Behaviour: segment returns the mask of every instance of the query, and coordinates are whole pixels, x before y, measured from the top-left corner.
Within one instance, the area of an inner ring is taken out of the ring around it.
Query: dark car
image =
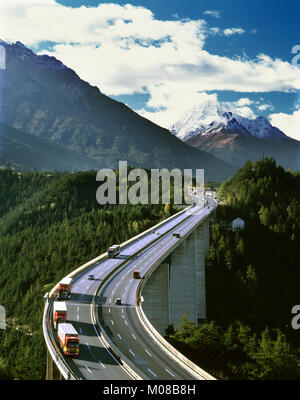
[[[181,238],[181,235],[178,233],[173,233],[173,236],[177,238]]]
[[[122,305],[122,303],[121,298],[116,298],[115,303],[117,305]]]
[[[90,274],[89,276],[88,274],[88,280],[94,280],[94,278],[95,280],[94,275]]]

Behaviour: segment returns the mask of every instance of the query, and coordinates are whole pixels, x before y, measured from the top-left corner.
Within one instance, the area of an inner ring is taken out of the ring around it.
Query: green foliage
[[[175,333],[169,335],[168,339],[175,347],[182,351],[192,360],[206,370],[210,371],[217,379],[299,379],[300,373],[300,350],[294,349],[289,345],[284,334],[278,329],[271,332],[268,328],[264,329],[259,337],[251,331],[250,327],[239,322],[233,323],[226,328],[219,326],[216,322],[212,321],[204,324],[200,326],[196,326],[184,318]]]
[[[286,172],[272,160],[266,159],[254,163],[249,162],[233,177],[221,185],[218,195],[226,203],[218,208],[217,221],[211,227],[211,242],[206,274],[208,322],[201,326],[194,326],[185,319],[174,334],[169,333],[168,339],[203,368],[209,371],[218,378],[237,379],[300,379],[300,361],[299,332],[291,329],[291,307],[299,303],[300,261],[300,184],[299,173]],[[230,224],[236,216],[245,219],[245,229],[237,232],[230,230]]]
[[[42,331],[43,296],[51,288],[64,276],[81,265],[102,253],[113,243],[121,243],[152,226],[165,218],[163,205],[152,206],[144,205],[111,205],[101,206],[96,203],[96,193],[97,185],[95,172],[61,173],[20,173],[5,169],[0,171],[0,280],[1,284],[0,297],[0,304],[6,307],[8,328],[0,333],[0,377],[16,379],[45,379],[45,359],[46,353]],[[171,213],[177,211],[170,208]]]

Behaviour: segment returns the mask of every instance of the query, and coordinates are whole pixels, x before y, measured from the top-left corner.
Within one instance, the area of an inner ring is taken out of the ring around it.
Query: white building
[[[244,220],[240,218],[236,218],[236,219],[232,221],[232,229],[244,229],[245,225],[245,221]]]

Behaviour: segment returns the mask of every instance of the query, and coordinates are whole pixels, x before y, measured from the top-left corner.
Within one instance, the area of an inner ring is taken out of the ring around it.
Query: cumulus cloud
[[[202,14],[209,16],[219,19],[220,17],[220,12],[215,10],[207,10]]]
[[[253,101],[248,98],[241,98],[236,102],[237,106],[241,107],[244,106],[249,106],[254,103],[253,102]]]
[[[225,36],[231,36],[237,34],[241,35],[241,34],[245,33],[245,30],[241,28],[226,28],[228,29],[224,29],[223,32]]]
[[[246,118],[253,119],[257,117],[257,116],[254,112],[251,107],[254,103],[253,101],[248,98],[243,97],[236,101],[230,102],[222,102],[221,104],[224,108],[228,110],[236,113],[241,116]]]
[[[300,140],[300,110],[296,110],[293,114],[279,113],[271,114],[269,117],[270,121],[273,126],[275,126],[281,130],[286,134],[292,138],[297,139],[295,140]]]
[[[185,88],[183,87],[179,90],[176,86],[170,95],[169,95],[163,86],[159,86],[150,92],[154,95],[148,102],[146,106],[153,107],[153,110],[146,110],[145,108],[138,110],[139,114],[164,127],[168,128],[175,122],[181,118],[187,110],[194,109],[195,107],[199,110],[209,107],[211,109],[216,110],[218,106],[221,106],[224,110],[234,112],[243,117],[253,119],[257,117],[250,106],[254,103],[249,98],[242,98],[237,101],[227,102],[220,102],[216,93],[209,94],[205,92],[192,92],[192,95],[185,97]],[[162,107],[162,103],[167,104],[167,107]]]
[[[262,105],[258,105],[257,108],[257,109],[261,111],[265,111],[269,109],[272,110],[273,108],[274,107],[270,104],[260,104]]]
[[[149,100],[144,109],[138,111],[164,127],[178,117],[178,113],[204,100],[206,91],[266,92],[273,91],[290,91],[300,89],[300,70],[279,59],[273,59],[261,53],[255,59],[241,58],[231,58],[209,53],[204,47],[207,35],[220,33],[219,28],[210,28],[204,20],[179,19],[173,20],[159,20],[149,9],[128,4],[124,5],[103,3],[93,7],[82,6],[77,8],[66,7],[53,0],[0,0],[0,38],[10,42],[18,40],[43,54],[54,56],[76,71],[81,78],[98,87],[106,95],[131,95],[135,93],[145,93],[149,95]],[[244,115],[251,112],[251,104],[241,99],[241,104],[237,106]],[[244,33],[243,28],[229,28],[222,31],[227,36]],[[41,42],[50,41],[54,45],[48,50],[41,50]]]

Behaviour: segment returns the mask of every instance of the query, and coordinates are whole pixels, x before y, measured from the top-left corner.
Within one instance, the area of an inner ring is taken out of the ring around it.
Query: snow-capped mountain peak
[[[198,135],[204,136],[227,132],[228,133],[238,133],[252,136],[263,139],[267,138],[276,139],[286,137],[286,135],[278,129],[272,126],[268,120],[264,117],[260,116],[254,119],[245,118],[233,112],[224,109],[220,104],[212,103],[208,103],[203,106],[196,106],[184,113],[181,119],[170,127],[170,131],[184,142]]]

